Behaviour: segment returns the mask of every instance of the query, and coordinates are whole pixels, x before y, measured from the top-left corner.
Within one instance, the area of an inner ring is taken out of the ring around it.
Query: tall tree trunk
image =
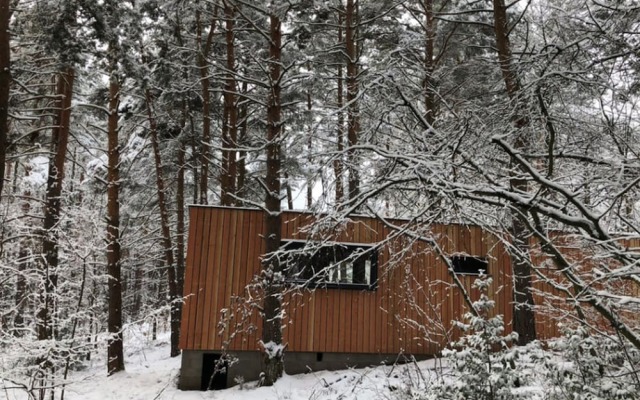
[[[344,113],[343,109],[344,105],[344,98],[343,94],[344,90],[343,85],[343,66],[341,62],[339,62],[337,68],[337,106],[338,110],[337,121],[336,139],[337,143],[337,154],[333,162],[335,178],[335,196],[336,204],[341,204],[344,200],[344,184],[343,180],[344,168],[343,162],[344,140]],[[338,43],[342,45],[343,39],[343,33],[342,29],[343,19],[341,11],[338,11]]]
[[[178,254],[177,259],[178,287],[179,293],[182,295],[184,275],[184,212],[185,194],[184,189],[186,162],[186,148],[189,137],[192,147],[192,169],[194,185],[193,186],[193,203],[197,203],[198,197],[198,184],[199,180],[197,172],[197,146],[195,146],[195,131],[192,117],[191,116],[186,97],[182,98],[182,106],[180,124],[181,130],[179,144],[178,160],[179,170],[178,168],[176,200],[178,209],[177,214],[178,219],[177,224],[177,240]],[[176,23],[174,33],[176,39],[179,46],[184,46],[184,42],[181,31],[183,26],[182,24],[180,8],[176,7],[175,19]],[[185,80],[189,80],[189,74],[187,68],[183,68],[182,74]],[[187,118],[190,122],[190,135],[186,135]],[[180,315],[182,311],[182,304],[180,304]]]
[[[16,316],[14,320],[14,325],[19,332],[18,335],[22,337],[22,329],[24,326],[24,309],[28,306],[27,283],[25,278],[26,274],[33,267],[31,266],[33,257],[31,253],[33,247],[29,236],[21,238],[19,245],[20,247],[18,257],[18,272],[16,286],[16,296],[15,300],[16,308]],[[22,194],[22,201],[20,206],[21,210],[21,216],[25,218],[28,229],[32,228],[29,216],[31,211],[31,206],[30,202],[31,194],[29,190],[25,190]],[[24,177],[29,176],[29,167],[24,167]],[[17,175],[17,164],[13,174]]]
[[[221,159],[219,171],[220,195],[220,204],[224,206],[230,205],[229,201],[232,196],[229,192],[230,180],[231,178],[229,172],[230,154],[229,150],[230,146],[229,133],[229,110],[223,96],[223,110],[221,132],[220,138],[221,144]]]
[[[526,213],[521,213],[514,209],[510,228],[515,250],[511,255],[514,285],[513,290],[513,330],[519,334],[518,344],[523,345],[536,339],[534,304],[531,284],[531,266],[526,223],[520,218],[525,218]],[[525,130],[529,125],[529,120],[523,107],[523,93],[512,60],[512,53],[508,35],[509,31],[507,15],[504,0],[493,0],[494,12],[494,26],[499,62],[508,95],[515,106],[515,111],[512,118],[516,129],[516,136],[513,146],[518,150],[526,150],[528,141]],[[511,174],[510,183],[512,190],[519,192],[525,192],[529,189],[525,179],[518,177],[519,171],[514,169]]]
[[[82,272],[81,285],[79,290],[77,302],[72,324],[71,334],[70,337],[72,346],[74,346],[76,330],[78,325],[78,321],[81,315],[82,302],[84,295],[87,279],[87,264],[86,259],[83,259]],[[70,352],[66,355],[65,364],[63,371],[63,382],[67,381],[68,374],[72,357],[74,353]],[[64,396],[66,387],[66,383],[63,383],[60,395],[60,400],[64,400]]]
[[[118,112],[120,89],[117,73],[117,61],[111,59],[111,72],[109,88],[108,143],[107,231],[107,272],[109,276],[108,287],[108,331],[110,335],[108,342],[108,354],[107,367],[109,375],[124,370],[122,322],[122,296],[121,273],[121,251],[120,236],[119,173],[120,151],[118,141]],[[114,53],[117,45],[110,43],[109,53]]]
[[[238,176],[237,183],[237,189],[238,197],[242,199],[246,195],[245,191],[246,171],[246,151],[242,150],[238,150],[238,155],[237,172]],[[238,141],[239,149],[246,145],[248,120],[248,113],[246,101],[240,108],[238,118],[240,126]],[[246,94],[248,90],[248,85],[245,80],[242,84],[242,93]]]
[[[178,294],[178,287],[174,262],[173,246],[171,237],[169,217],[165,194],[165,184],[162,169],[162,163],[157,134],[157,125],[152,104],[153,99],[150,92],[147,88],[145,93],[148,117],[150,126],[150,133],[155,165],[157,193],[159,207],[161,220],[161,228],[163,240],[164,254],[167,272],[170,306],[171,348],[170,352],[171,358],[180,355],[179,343],[180,327],[180,316],[178,310],[177,304],[181,294]]]
[[[294,206],[293,201],[293,192],[292,190],[290,178],[288,173],[286,170],[282,172],[284,177],[285,182],[285,186],[287,203],[287,209],[289,210],[293,210]]]
[[[423,0],[422,5],[425,16],[425,54],[424,63],[425,75],[423,84],[425,100],[425,119],[432,127],[435,120],[436,109],[435,102],[435,90],[433,76],[432,76],[435,69],[434,48],[436,33],[436,21],[434,17],[433,6],[433,0]]]
[[[142,299],[143,295],[142,291],[144,276],[142,267],[137,267],[134,272],[133,297],[133,304],[131,313],[131,317],[135,320],[139,318],[142,306]]]
[[[200,156],[200,164],[201,168],[200,175],[200,193],[199,204],[208,204],[208,180],[209,160],[211,153],[210,149],[211,133],[211,129],[210,102],[211,104],[209,71],[207,59],[211,46],[215,29],[215,18],[216,10],[213,17],[208,35],[205,43],[202,42],[202,24],[200,16],[200,10],[196,8],[196,36],[198,47],[197,61],[200,77],[203,105],[203,111],[202,146]]]
[[[49,162],[43,230],[44,234],[43,242],[45,290],[44,295],[44,301],[38,313],[38,339],[43,340],[51,339],[53,335],[53,314],[55,310],[55,293],[57,288],[59,259],[58,254],[58,224],[60,219],[62,186],[65,174],[64,167],[67,151],[70,125],[71,105],[73,91],[74,71],[72,67],[67,67],[59,74],[56,92],[58,98],[56,119],[52,133],[52,145],[53,157]]]
[[[265,281],[262,344],[264,348],[264,386],[271,386],[283,374],[283,361],[281,305],[282,285],[281,266],[277,257],[271,255],[279,250],[281,237],[281,202],[280,198],[281,184],[280,180],[281,162],[281,134],[282,130],[281,119],[281,43],[282,39],[280,18],[272,13],[270,19],[269,65],[271,86],[269,91],[267,115],[267,157],[265,212],[264,216],[266,229],[265,236],[265,247],[266,255],[262,261]]]
[[[193,118],[191,114],[189,116],[191,131],[190,141],[190,145],[192,150],[191,165],[191,172],[192,170],[194,184],[193,185],[192,199],[193,204],[198,204],[199,194],[199,188],[198,183],[200,180],[197,166],[199,157],[195,130]]]
[[[222,205],[235,205],[237,192],[237,156],[238,126],[238,111],[236,103],[236,94],[237,86],[235,76],[235,61],[234,24],[235,12],[234,8],[229,1],[225,1],[224,4],[226,39],[226,75],[224,93],[225,120],[227,124],[226,135],[223,136],[223,160],[227,161],[224,163],[222,173],[226,174],[225,179],[225,187],[222,188]]]
[[[29,253],[22,243],[18,254],[17,269],[15,300],[15,307],[16,311],[13,323],[14,332],[13,333],[14,336],[23,336],[24,322],[23,314],[26,300],[26,283],[25,274],[30,268],[29,263],[30,257]]]
[[[176,243],[177,249],[176,264],[177,286],[177,292],[179,296],[183,296],[185,265],[185,197],[185,171],[186,147],[185,138],[181,137],[179,141],[178,160],[177,158],[178,170],[176,188],[177,223],[176,232]],[[186,102],[183,102],[183,109],[181,123],[181,131],[184,132],[186,125],[187,111]],[[178,301],[176,305],[178,312],[178,318],[181,322],[183,305],[182,301]]]
[[[9,93],[11,80],[10,63],[10,45],[9,24],[11,16],[10,3],[8,0],[4,0],[0,2],[0,201],[3,192],[5,169],[6,155],[8,143],[8,119]]]
[[[357,19],[357,0],[347,0],[345,13],[345,32],[347,64],[347,125],[348,123],[347,138],[348,142],[347,155],[348,169],[349,173],[348,180],[349,200],[355,199],[359,194],[360,179],[359,176],[359,164],[355,147],[358,143],[358,139],[360,131],[360,126],[358,100],[359,91],[358,80],[358,68],[357,64],[358,60],[356,29]]]
[[[312,154],[313,148],[313,119],[312,108],[311,91],[310,87],[307,92],[307,117],[308,121],[309,129],[307,141],[307,157],[308,167],[311,168],[313,164],[313,158]],[[306,185],[306,206],[307,210],[311,209],[313,202],[313,181],[311,173],[308,174]]]
[[[11,192],[14,194],[17,193],[18,189],[18,176],[19,162],[17,159],[14,163],[13,170],[13,175]]]

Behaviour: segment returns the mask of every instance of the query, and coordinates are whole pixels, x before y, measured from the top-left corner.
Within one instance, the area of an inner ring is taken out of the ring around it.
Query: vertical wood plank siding
[[[336,231],[333,240],[360,243],[376,243],[387,240],[379,252],[378,286],[376,291],[366,291],[320,288],[311,290],[305,289],[285,296],[286,324],[284,340],[288,345],[288,351],[313,352],[386,353],[435,354],[449,341],[460,336],[451,321],[462,319],[467,307],[447,271],[445,265],[426,243],[400,235],[391,238],[391,230],[380,221],[355,216],[345,228]],[[182,349],[197,350],[257,350],[261,323],[257,306],[244,303],[239,299],[259,296],[253,284],[260,275],[260,257],[264,251],[262,212],[258,210],[200,206],[191,206],[185,283],[185,301],[180,345]],[[498,238],[476,226],[452,225],[431,225],[431,232],[447,254],[459,253],[487,257],[493,283],[488,295],[496,302],[495,314],[502,314],[507,324],[511,319],[511,266],[504,246]],[[310,214],[285,212],[283,216],[283,239],[304,239],[308,235],[304,231],[314,220]],[[538,315],[538,336],[543,339],[559,335],[555,324],[551,317]],[[472,286],[474,276],[460,275],[461,281],[474,300],[480,296]],[[536,282],[536,288],[551,291],[545,283]],[[536,294],[537,305],[546,300]]]

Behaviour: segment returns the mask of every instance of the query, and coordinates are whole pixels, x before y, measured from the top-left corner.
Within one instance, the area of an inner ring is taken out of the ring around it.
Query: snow
[[[49,161],[48,157],[42,156],[36,156],[29,160],[29,171],[28,175],[23,178],[24,182],[29,185],[33,187],[40,187],[45,185],[47,181],[48,175],[48,169]]]
[[[262,348],[263,346],[265,353],[269,355],[269,359],[273,359],[279,357],[284,352],[285,348],[286,347],[282,344],[278,344],[272,341],[268,341],[270,342],[264,343],[262,344]],[[284,319],[284,312],[280,315],[279,319]]]
[[[302,399],[327,400],[331,399],[354,400],[370,400],[384,398],[393,398],[398,389],[404,387],[408,380],[416,379],[434,366],[433,361],[425,361],[414,364],[334,371],[321,371],[298,375],[286,375],[279,379],[273,387],[257,387],[256,382],[246,382],[225,390],[215,391],[181,391],[176,387],[180,370],[181,357],[169,358],[169,333],[160,335],[156,342],[141,336],[129,336],[129,349],[125,356],[126,371],[107,377],[104,356],[96,358],[86,370],[73,372],[66,388],[64,399],[69,400],[164,400],[172,399],[187,400],[205,399],[228,400],[275,400],[286,399],[293,400]],[[6,390],[2,385],[11,386],[10,382],[0,382],[0,400],[28,400],[28,395],[23,391],[18,389]],[[419,366],[422,371],[419,375],[415,366]]]
[[[238,382],[238,386],[218,391],[182,391],[177,387],[182,357],[170,358],[169,332],[161,333],[156,341],[151,338],[151,327],[146,321],[127,325],[124,330],[126,371],[106,377],[105,337],[99,340],[100,346],[82,370],[72,371],[66,384],[64,400],[199,400],[204,399],[227,400],[301,400],[305,399],[322,400],[437,400],[448,397],[444,394],[457,394],[459,398],[471,398],[472,394],[486,393],[491,388],[484,383],[491,381],[494,393],[510,393],[511,398],[538,400],[560,397],[554,395],[598,393],[594,399],[608,399],[615,395],[622,399],[636,399],[635,383],[627,371],[637,371],[637,366],[602,364],[601,355],[622,354],[615,339],[588,337],[584,331],[567,332],[564,337],[549,343],[546,351],[538,341],[522,347],[502,347],[500,351],[491,351],[491,360],[488,364],[488,350],[506,338],[495,330],[486,329],[502,319],[487,319],[480,330],[473,330],[458,344],[467,346],[449,350],[445,358],[397,365],[383,365],[367,368],[332,371],[311,371],[305,374],[283,376],[273,387],[258,387],[256,382]],[[10,369],[0,353],[0,378],[0,400],[21,400],[34,399],[24,389],[16,388],[20,383],[14,383]],[[625,351],[630,360],[639,360],[637,351],[627,348]],[[281,351],[283,346],[267,342],[266,346],[271,352]],[[61,399],[61,384],[57,381],[55,399]],[[599,371],[599,365],[607,365],[610,371],[603,375]],[[594,357],[585,348],[593,348],[600,356]],[[4,356],[14,354],[16,349],[8,349]],[[20,377],[14,382],[28,383]],[[169,327],[160,325],[161,330]]]
[[[551,393],[586,393],[593,389],[601,396],[592,398],[608,398],[617,393],[621,399],[635,399],[633,382],[620,378],[625,370],[615,367],[616,377],[612,374],[598,375],[597,369],[590,368],[597,375],[589,375],[589,368],[584,371],[576,366],[600,365],[583,348],[586,339],[580,335],[569,336],[549,346],[563,351],[554,353],[543,351],[539,344],[534,343],[527,347],[506,349],[493,355],[494,359],[489,370],[468,368],[477,365],[487,365],[485,357],[478,353],[478,348],[467,347],[453,352],[459,356],[449,358],[451,368],[447,368],[447,359],[432,360],[396,365],[334,371],[315,371],[298,375],[285,375],[272,387],[257,387],[257,382],[241,382],[235,387],[218,391],[182,391],[177,388],[181,357],[169,358],[169,332],[161,334],[157,340],[150,340],[149,326],[130,326],[125,327],[125,356],[126,370],[107,378],[104,345],[99,350],[99,354],[94,356],[85,369],[72,372],[67,384],[64,398],[68,400],[199,400],[204,399],[227,400],[300,400],[304,399],[323,400],[372,400],[377,399],[400,400],[438,400],[453,390],[458,394],[473,393],[473,388],[486,391],[487,387],[480,388],[484,379],[494,382],[494,388],[503,386],[515,398],[538,400],[549,398]],[[16,389],[14,383],[0,379],[0,400],[21,400],[34,399],[21,389]],[[514,370],[503,368],[510,359],[519,367]],[[520,385],[510,386],[508,381],[518,375]],[[59,399],[61,387],[57,385],[55,399]],[[597,342],[591,339],[591,346]],[[584,388],[586,378],[589,383]]]

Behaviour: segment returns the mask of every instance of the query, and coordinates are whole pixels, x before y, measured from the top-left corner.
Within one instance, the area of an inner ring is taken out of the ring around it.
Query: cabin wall
[[[375,291],[366,291],[329,288],[303,289],[286,295],[284,300],[286,312],[284,338],[288,352],[359,353],[395,354],[402,351],[408,354],[434,355],[459,334],[450,321],[463,319],[466,307],[459,290],[454,286],[445,265],[428,244],[400,236],[392,239],[392,230],[380,221],[367,218],[353,218],[351,222],[329,233],[333,240],[366,244],[387,241],[379,254],[378,272],[379,284]],[[236,351],[259,350],[261,319],[256,309],[242,300],[258,294],[246,289],[261,271],[260,258],[265,249],[261,236],[264,231],[263,213],[258,210],[195,206],[190,208],[190,222],[181,341],[181,348],[187,350],[219,350]],[[511,269],[509,259],[501,242],[478,226],[452,225],[431,225],[432,235],[446,254],[462,253],[489,258],[489,273],[494,280],[488,295],[496,301],[495,313],[504,315],[505,322],[511,321]],[[310,234],[305,231],[315,219],[310,213],[283,212],[282,239],[305,239]],[[539,336],[543,338],[557,335],[555,325],[540,317],[537,324]],[[480,294],[471,285],[476,276],[458,275],[474,301]]]
[[[326,370],[341,370],[349,368],[361,368],[386,364],[410,362],[424,360],[426,356],[419,356],[404,357],[398,353],[390,354],[331,353],[287,352],[285,357],[286,373],[290,375]],[[226,387],[231,387],[241,382],[258,380],[263,369],[263,361],[262,354],[257,351],[235,351],[228,354],[241,362],[232,364],[225,372]],[[182,357],[182,365],[180,373],[179,388],[183,390],[202,390],[203,374],[206,354],[217,354],[210,351],[192,350],[184,350]]]

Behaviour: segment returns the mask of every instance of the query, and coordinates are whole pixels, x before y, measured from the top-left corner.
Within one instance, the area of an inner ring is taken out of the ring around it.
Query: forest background
[[[274,0],[265,3],[242,0],[172,1],[1,0],[0,5],[0,177],[0,257],[1,347],[13,356],[4,362],[2,374],[31,391],[46,391],[94,352],[96,340],[109,331],[108,372],[124,369],[122,325],[170,319],[172,356],[177,354],[185,258],[186,203],[264,208],[270,231],[265,234],[268,255],[278,251],[280,210],[296,206],[323,213],[329,221],[340,221],[352,213],[407,219],[404,234],[427,239],[429,222],[463,222],[506,234],[514,268],[514,330],[523,346],[534,339],[531,279],[548,280],[564,293],[573,311],[566,316],[590,334],[601,334],[590,315],[604,319],[620,349],[640,349],[640,333],[637,320],[640,252],[626,244],[639,236],[637,195],[640,179],[638,95],[640,91],[640,7],[633,1],[542,0],[538,1],[341,0]],[[279,308],[278,257],[264,257],[265,343],[280,340]],[[553,274],[532,261],[532,240],[549,259]],[[266,383],[278,378],[280,361],[277,356]],[[627,376],[638,379],[635,365]]]

